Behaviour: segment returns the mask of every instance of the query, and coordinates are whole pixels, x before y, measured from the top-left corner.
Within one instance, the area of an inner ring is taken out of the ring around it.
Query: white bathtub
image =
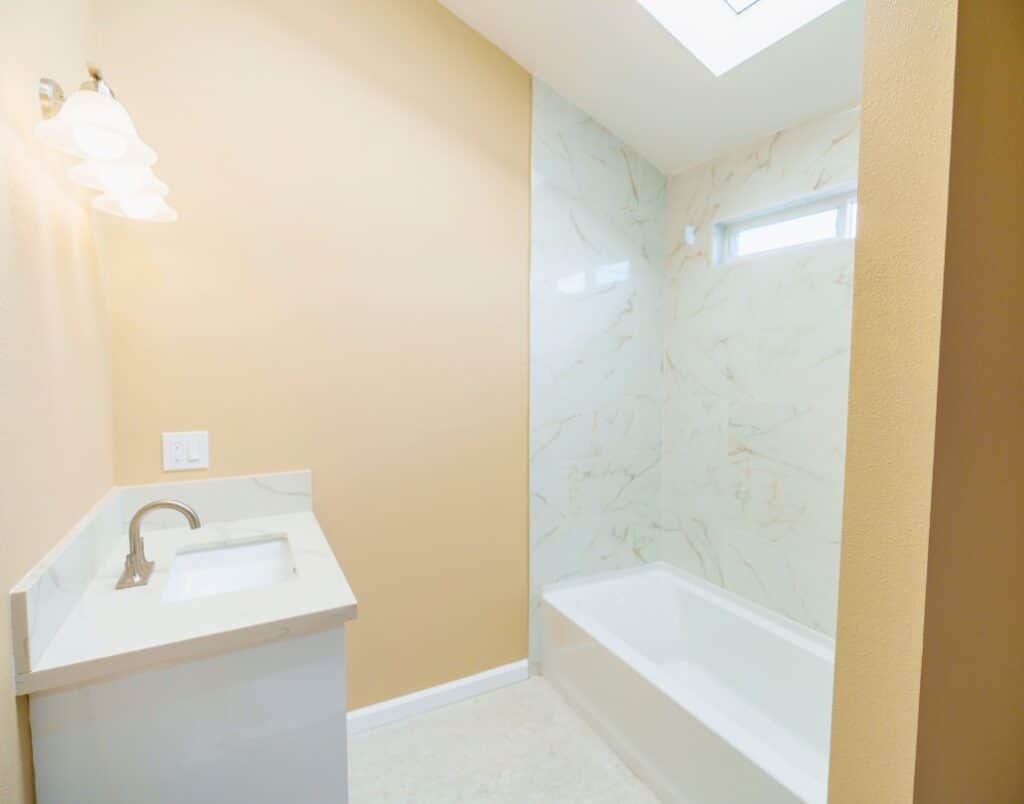
[[[547,588],[543,593],[541,671],[611,744],[629,766],[666,801],[699,804],[770,804],[776,802],[826,802],[834,647],[833,640],[663,563],[651,565]]]

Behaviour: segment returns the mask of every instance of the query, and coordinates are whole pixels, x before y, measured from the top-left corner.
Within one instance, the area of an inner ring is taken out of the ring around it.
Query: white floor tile
[[[658,799],[647,789],[544,679],[537,677],[495,692],[351,738],[349,748],[351,804],[657,804]]]

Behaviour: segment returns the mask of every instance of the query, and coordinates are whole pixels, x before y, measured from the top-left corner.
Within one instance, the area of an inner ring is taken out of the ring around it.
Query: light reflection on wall
[[[538,611],[541,589],[547,584],[625,568],[657,559],[662,423],[662,302],[664,294],[665,177],[633,150],[540,81],[533,82],[530,314],[530,656],[539,659]]]
[[[628,281],[631,273],[631,264],[627,261],[593,268],[588,268],[557,280],[556,284],[558,292],[567,295],[580,295],[597,292],[612,285]]]

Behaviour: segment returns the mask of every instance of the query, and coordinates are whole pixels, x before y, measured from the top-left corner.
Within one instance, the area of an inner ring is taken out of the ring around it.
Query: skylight
[[[722,0],[737,14],[739,14],[746,10],[759,1],[760,0]]]
[[[649,13],[716,76],[723,74],[837,6],[845,0],[637,0]]]

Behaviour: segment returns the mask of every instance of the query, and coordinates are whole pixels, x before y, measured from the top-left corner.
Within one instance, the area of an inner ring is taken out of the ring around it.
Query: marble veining
[[[255,517],[205,525],[195,531],[182,527],[151,531],[146,553],[157,565],[147,585],[124,590],[114,588],[124,562],[121,549],[117,546],[101,564],[96,575],[37,663],[15,677],[19,691],[29,692],[95,680],[175,661],[197,658],[230,649],[339,625],[356,615],[356,600],[312,512]],[[165,600],[165,590],[176,554],[198,548],[219,547],[286,535],[293,565],[293,576],[269,585],[182,600]]]
[[[173,482],[121,487],[119,495],[119,510],[122,526],[126,529],[134,513],[144,504],[152,500],[173,497],[183,498],[199,512],[204,523],[233,521],[242,517],[271,516],[312,510],[312,475],[308,470],[269,474],[208,479],[186,482]],[[145,526],[156,529],[180,525],[180,516],[171,511],[159,510],[146,517]]]
[[[312,479],[309,470],[281,473],[118,487],[111,489],[41,561],[11,590],[12,616],[15,632],[23,635],[15,643],[15,663],[19,673],[38,665],[56,635],[102,568],[121,547],[126,553],[128,524],[135,511],[145,503],[162,498],[183,499],[198,511],[204,524],[312,511]],[[143,531],[180,526],[180,516],[168,511],[157,511],[145,519]]]
[[[531,621],[535,620],[541,585],[574,576],[630,566],[653,558],[656,550],[661,454],[661,316],[665,181],[659,172],[587,115],[535,79],[532,166],[530,528]],[[537,656],[536,628],[531,627],[531,656]]]
[[[26,667],[38,661],[108,555],[118,528],[118,492],[116,488],[109,491],[12,591],[12,622],[23,624],[13,631],[28,636],[15,643],[15,667]]]
[[[667,180],[591,118],[535,80],[534,103],[531,304],[530,512],[531,660],[538,661],[538,590],[553,582],[663,559],[829,635],[834,633],[838,578],[853,267],[853,241],[826,242],[717,265],[713,262],[715,223],[773,209],[804,197],[852,188],[856,180],[860,111],[846,110],[771,136]]]
[[[853,241],[834,241],[766,254],[719,266],[712,261],[715,222],[772,208],[813,193],[852,186],[856,178],[859,112],[853,109],[775,135],[748,149],[719,158],[669,180],[668,201],[664,368],[665,376],[660,557],[829,635],[835,630],[847,401],[853,261]],[[682,238],[687,225],[695,228],[692,244]]]

